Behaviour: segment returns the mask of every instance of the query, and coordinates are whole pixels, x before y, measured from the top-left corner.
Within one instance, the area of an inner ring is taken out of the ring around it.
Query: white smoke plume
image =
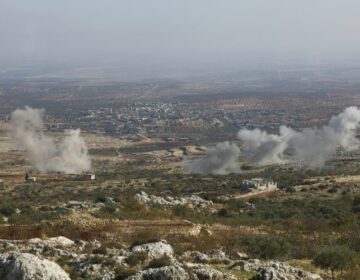
[[[201,173],[206,174],[210,173],[217,174],[226,174],[239,171],[238,161],[240,153],[240,150],[236,144],[232,144],[228,142],[223,142],[216,145],[216,146],[209,149],[205,157],[197,160],[184,162],[183,166],[190,171],[196,173]]]
[[[238,138],[243,142],[244,148],[253,154],[253,162],[260,165],[286,162],[288,160],[300,162],[307,166],[314,167],[322,166],[327,159],[336,153],[337,149],[341,148],[347,151],[353,150],[359,147],[360,143],[356,137],[356,131],[359,127],[360,117],[360,110],[356,107],[348,107],[340,114],[331,118],[328,124],[318,129],[312,129],[308,128],[298,132],[286,126],[281,126],[279,134],[269,134],[258,129],[251,130],[243,129],[238,132]],[[292,156],[288,157],[284,154],[290,148],[292,152]]]
[[[25,107],[25,109],[16,109],[11,115],[11,135],[26,151],[29,160],[33,167],[44,173],[49,172],[60,172],[70,174],[77,174],[91,169],[91,162],[88,156],[88,151],[84,141],[80,135],[80,130],[66,130],[63,139],[59,141],[44,134],[44,125],[43,121],[44,109],[33,109],[29,107]]]

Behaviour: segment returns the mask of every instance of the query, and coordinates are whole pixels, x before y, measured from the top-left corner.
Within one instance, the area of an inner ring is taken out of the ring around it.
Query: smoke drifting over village
[[[247,152],[251,155],[250,162],[257,165],[278,164],[289,162],[295,162],[308,167],[314,168],[323,166],[326,160],[335,154],[338,148],[349,151],[359,148],[360,143],[356,136],[356,131],[359,127],[360,119],[360,110],[356,107],[348,107],[340,114],[332,117],[327,125],[317,129],[311,128],[307,128],[300,131],[296,131],[289,127],[281,126],[279,130],[279,134],[270,134],[265,131],[258,129],[251,130],[247,129],[242,129],[238,132],[237,137],[241,141],[243,150]],[[210,149],[204,158],[183,165],[191,172],[223,174],[241,170],[237,162],[240,155],[240,151],[236,144],[231,144],[224,142]]]
[[[80,135],[80,130],[66,130],[64,137],[60,140],[50,137],[44,134],[44,129],[43,116],[45,111],[41,109],[34,109],[26,106],[25,109],[19,109],[13,112],[11,116],[11,136],[17,141],[20,146],[26,150],[27,157],[33,167],[44,173],[49,172],[60,172],[70,174],[77,174],[91,169],[91,162],[88,156],[88,152],[84,141]]]

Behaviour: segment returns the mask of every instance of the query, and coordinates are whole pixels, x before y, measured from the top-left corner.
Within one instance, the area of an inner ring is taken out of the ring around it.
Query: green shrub
[[[13,214],[15,214],[16,210],[16,209],[13,205],[9,204],[5,205],[4,205],[0,207],[0,214],[4,215],[5,216],[9,216]]]
[[[102,211],[108,213],[115,213],[116,211],[116,205],[112,204],[106,204],[105,207],[102,208]]]
[[[147,259],[148,258],[148,254],[145,252],[136,252],[127,257],[126,262],[129,266],[135,266],[139,264],[143,264]]]
[[[352,208],[353,212],[358,213],[360,213],[360,195],[358,196],[356,196],[353,200],[352,204]]]
[[[167,256],[163,256],[163,257],[156,259],[154,259],[148,264],[147,268],[158,268],[171,265],[172,263],[171,259]]]
[[[289,257],[292,251],[292,247],[288,242],[284,240],[279,237],[273,236],[253,236],[244,238],[239,242],[243,245],[247,246],[247,251],[252,257],[264,259],[283,259]]]
[[[293,186],[289,186],[285,188],[285,192],[290,193],[295,193],[296,191],[296,190]]]
[[[231,216],[229,211],[225,208],[221,208],[218,213],[219,216],[222,217],[229,217]]]
[[[102,247],[97,248],[92,251],[93,254],[100,254],[104,255],[108,253],[107,252],[106,247],[100,246]]]
[[[115,279],[113,280],[122,280],[126,279],[131,276],[135,274],[136,272],[136,270],[132,269],[125,269],[121,268],[123,269],[119,269],[115,271],[116,275]]]

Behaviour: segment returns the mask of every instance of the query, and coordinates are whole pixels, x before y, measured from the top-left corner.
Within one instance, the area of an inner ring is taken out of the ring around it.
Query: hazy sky
[[[0,63],[4,65],[13,65],[26,61],[49,63],[94,63],[100,65],[111,63],[117,64],[126,61],[159,61],[171,63],[186,61],[228,60],[246,57],[318,59],[334,56],[354,57],[360,53],[360,0],[354,0],[60,0],[0,0]]]

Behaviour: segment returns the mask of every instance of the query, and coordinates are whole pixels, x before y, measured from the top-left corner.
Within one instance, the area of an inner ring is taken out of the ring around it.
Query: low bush
[[[7,205],[2,205],[0,208],[0,214],[4,215],[5,216],[9,216],[13,214],[15,214],[16,210],[16,207],[10,204],[5,204]]]
[[[279,237],[275,236],[258,236],[254,236],[242,238],[239,242],[247,247],[247,251],[249,255],[255,258],[266,259],[285,259],[290,257],[292,250],[292,246],[285,240]]]
[[[171,259],[167,256],[163,256],[163,257],[157,259],[153,259],[147,266],[147,268],[158,268],[171,265],[172,263]]]
[[[136,252],[132,254],[125,260],[128,265],[132,267],[137,265],[142,264],[148,259],[148,254],[145,252]]]

